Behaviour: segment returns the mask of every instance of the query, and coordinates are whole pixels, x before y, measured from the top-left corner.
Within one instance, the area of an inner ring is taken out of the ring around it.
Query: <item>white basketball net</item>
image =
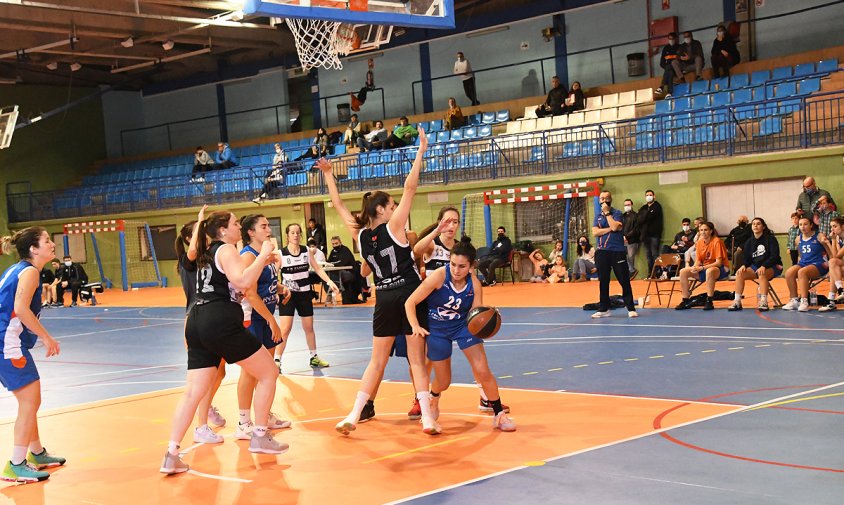
[[[338,70],[343,68],[338,55],[347,55],[353,49],[354,37],[353,28],[340,22],[314,19],[286,18],[286,22],[293,34],[299,58],[303,69],[307,71],[315,67]]]

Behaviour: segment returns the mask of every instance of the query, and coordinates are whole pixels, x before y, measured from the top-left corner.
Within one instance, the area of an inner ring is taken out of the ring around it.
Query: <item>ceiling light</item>
[[[46,68],[52,71],[56,70],[58,67],[58,66],[57,62],[50,62],[46,64]]]
[[[131,36],[126,39],[120,42],[120,45],[125,48],[129,48],[133,47],[134,43],[133,36],[132,38]]]
[[[82,67],[82,65],[78,62],[73,62],[70,66],[70,70],[73,72],[75,72],[81,69]]]
[[[174,43],[173,41],[168,39],[168,40],[162,43],[162,46],[165,51],[168,51],[174,48]]]

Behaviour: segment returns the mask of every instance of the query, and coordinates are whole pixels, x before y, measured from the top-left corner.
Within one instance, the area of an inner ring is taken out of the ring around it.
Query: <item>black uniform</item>
[[[186,314],[195,305],[196,301],[197,270],[196,261],[189,260],[186,253],[178,257],[178,270],[187,302],[186,303]]]
[[[372,230],[365,228],[359,232],[358,239],[362,256],[374,273],[377,294],[373,325],[373,336],[378,337],[396,337],[410,334],[412,330],[405,314],[404,303],[422,281],[416,266],[412,250],[409,243],[400,244],[389,230],[387,223],[383,223]],[[416,309],[419,322],[424,325],[427,321],[427,304],[421,302]]]
[[[434,250],[431,255],[431,256],[425,264],[425,268],[426,272],[431,272],[441,267],[447,267],[450,262],[450,250],[444,246],[439,236],[434,238]]]
[[[227,244],[220,241],[213,241],[207,253],[210,263],[197,271],[196,303],[190,310],[187,320],[185,334],[188,347],[188,369],[196,369],[217,367],[222,359],[229,363],[235,363],[247,358],[262,348],[262,344],[243,326],[243,313],[240,303],[240,295],[235,287],[230,284],[226,276],[220,269],[216,260],[216,253]]]
[[[309,270],[309,252],[307,247],[300,247],[298,255],[293,255],[287,246],[282,249],[281,268],[282,282],[292,293],[292,299],[286,304],[279,304],[278,310],[279,316],[293,316],[296,312],[301,317],[313,317],[313,298]]]

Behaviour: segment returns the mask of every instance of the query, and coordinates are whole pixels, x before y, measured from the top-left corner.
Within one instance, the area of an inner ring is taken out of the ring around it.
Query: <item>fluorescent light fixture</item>
[[[58,63],[56,62],[50,62],[46,64],[46,68],[52,71],[55,71],[58,67]]]
[[[19,81],[17,79],[13,78],[0,78],[0,85],[5,84],[15,84]]]
[[[232,11],[230,19],[234,21],[241,21],[243,20],[245,15],[243,11],[241,10],[237,10],[233,12]]]
[[[70,66],[70,70],[73,72],[75,72],[81,69],[82,67],[82,65],[78,62],[73,62]]]
[[[131,36],[126,39],[120,42],[120,45],[125,48],[129,48],[133,47],[134,43],[134,40]]]
[[[470,38],[478,37],[500,32],[507,31],[511,28],[507,25],[502,25],[500,26],[494,27],[469,33],[465,37]]]
[[[172,50],[174,46],[174,42],[173,41],[168,39],[168,40],[162,43],[162,48],[166,51]]]
[[[40,115],[36,117],[35,117],[30,120],[30,124],[35,123],[41,120],[42,118],[42,116]]]

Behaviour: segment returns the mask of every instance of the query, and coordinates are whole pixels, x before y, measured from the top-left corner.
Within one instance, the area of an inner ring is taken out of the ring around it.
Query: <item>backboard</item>
[[[18,115],[18,106],[10,106],[0,109],[0,149],[9,148],[15,128]]]
[[[455,27],[453,0],[246,0],[243,8],[244,14],[285,18],[298,18],[331,20],[353,25],[380,25],[447,29]]]

